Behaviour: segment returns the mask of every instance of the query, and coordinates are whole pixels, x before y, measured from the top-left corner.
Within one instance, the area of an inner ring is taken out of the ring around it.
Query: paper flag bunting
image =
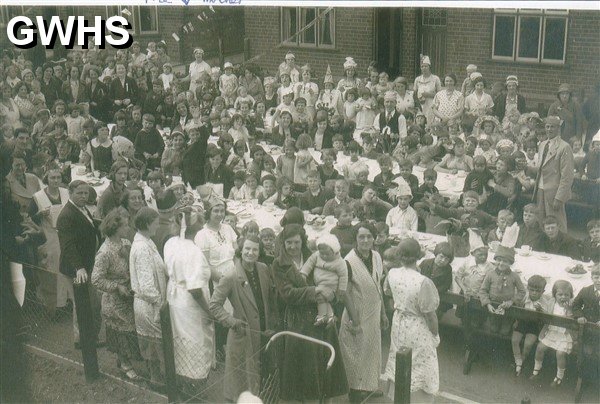
[[[215,11],[213,7],[214,6],[209,6],[209,8],[211,11],[211,12],[215,13]]]
[[[132,15],[130,11],[126,8],[125,8],[121,10],[121,13],[129,17],[133,16]]]
[[[201,21],[204,21],[203,17],[199,14],[198,16],[197,14],[197,18]]]
[[[188,33],[188,29],[187,25],[183,27],[183,30],[187,33]]]
[[[194,31],[194,27],[192,23],[190,22],[187,23],[188,29],[189,29],[191,33],[192,32]]]
[[[172,33],[172,37],[176,40],[175,41],[179,42],[180,40],[179,36],[175,33]]]

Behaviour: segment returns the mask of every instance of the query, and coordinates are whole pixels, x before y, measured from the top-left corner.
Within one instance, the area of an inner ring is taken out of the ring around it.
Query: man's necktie
[[[534,202],[536,201],[539,184],[541,178],[543,165],[544,165],[549,149],[549,141],[546,141],[546,143],[543,150],[541,163],[540,164],[538,168],[538,173],[537,173],[535,185],[532,200]]]

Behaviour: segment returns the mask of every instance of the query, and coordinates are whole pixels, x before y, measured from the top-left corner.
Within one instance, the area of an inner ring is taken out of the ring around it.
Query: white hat
[[[346,59],[343,65],[344,69],[346,70],[357,67],[357,63],[354,61],[353,57],[346,57]]]
[[[397,101],[397,96],[398,96],[396,92],[394,91],[386,91],[384,95],[384,101],[391,100]]]
[[[412,197],[412,192],[410,187],[406,180],[402,177],[400,176],[393,179],[392,182],[397,184],[398,186],[394,189],[393,190],[393,194],[397,197],[395,198],[402,196],[407,196],[407,195]]]
[[[600,129],[593,137],[591,141],[592,143],[595,142],[600,142]]]
[[[289,52],[288,52],[285,57],[286,60],[295,59],[295,55],[293,53]]]
[[[220,72],[220,68],[217,66],[211,68],[211,73],[214,74],[218,73]]]
[[[194,54],[198,53],[200,54],[204,54],[204,50],[203,49],[198,47],[199,48],[195,48],[193,52]]]
[[[276,81],[274,77],[268,76],[264,78],[264,86],[268,85],[274,85]]]
[[[506,84],[508,84],[512,82],[516,84],[518,87],[518,77],[515,75],[508,75],[506,79]]]
[[[467,228],[469,239],[470,253],[472,253],[476,250],[483,247],[486,247],[480,234],[469,228],[468,230]]]
[[[284,88],[282,91],[282,97],[287,95],[294,94],[294,92],[292,88],[291,89],[291,85],[290,87]]]
[[[317,239],[316,244],[318,246],[322,244],[329,246],[334,252],[334,253],[338,253],[341,249],[341,247],[339,241],[335,235],[330,234],[326,234],[321,236]]]
[[[473,64],[469,64],[466,68],[468,70],[470,70],[474,72],[477,70],[477,66]]]
[[[429,56],[424,55],[421,60],[421,65],[427,65],[431,66],[431,62]]]
[[[225,62],[224,67],[224,69],[231,68],[233,68],[233,64],[230,62]]]
[[[469,77],[471,81],[472,81],[478,78],[482,78],[483,77],[481,73],[477,72],[472,72],[474,73],[471,73]]]
[[[327,83],[334,84],[333,78],[331,70],[330,65],[328,64],[324,78],[324,79],[323,83],[326,84]]]

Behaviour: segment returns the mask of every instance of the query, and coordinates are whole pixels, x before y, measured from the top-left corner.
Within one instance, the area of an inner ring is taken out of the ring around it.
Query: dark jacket
[[[57,222],[57,228],[60,245],[60,272],[69,277],[74,278],[78,269],[85,268],[90,276],[94,265],[95,256],[97,249],[100,244],[100,234],[96,224],[92,224],[84,215],[70,200],[64,207],[58,217]]]
[[[314,196],[310,190],[306,190],[300,197],[300,208],[303,210],[311,210],[318,207],[323,207],[327,201],[333,197],[333,193],[329,190],[325,188],[321,187],[318,195]]]
[[[551,241],[546,234],[542,234],[540,241],[536,249],[536,250],[552,254],[567,256],[576,259],[580,258],[579,248],[576,240],[567,234],[560,232],[556,238]]]
[[[108,97],[108,87],[103,83],[99,81],[94,86],[90,85],[88,89],[89,91],[90,115],[96,118],[105,122],[112,122],[113,118],[110,114],[111,103]]]
[[[136,104],[138,100],[138,87],[134,80],[129,77],[126,77],[124,86],[122,85],[120,80],[118,77],[114,77],[110,84],[109,93],[109,98],[113,104],[113,108],[115,111],[125,106],[118,106],[114,104],[114,100],[119,100],[130,99],[132,104]]]
[[[502,92],[494,101],[493,114],[501,121],[503,120],[505,115],[506,109],[506,94]],[[518,111],[522,114],[526,111],[526,102],[525,98],[521,95],[517,93],[517,107]]]
[[[182,172],[182,178],[184,183],[188,183],[194,188],[204,183],[205,167],[207,143],[210,133],[207,127],[205,126],[200,128],[200,134],[198,139],[185,150],[181,166]]]
[[[210,165],[211,164],[207,164],[205,170],[205,183],[223,184],[223,196],[226,197],[228,196],[233,184],[234,173],[228,166],[221,162],[221,165],[214,171]]]
[[[581,289],[577,296],[575,298],[572,305],[573,316],[576,318],[584,317],[588,322],[596,322],[600,321],[600,297],[595,293],[594,284]]]

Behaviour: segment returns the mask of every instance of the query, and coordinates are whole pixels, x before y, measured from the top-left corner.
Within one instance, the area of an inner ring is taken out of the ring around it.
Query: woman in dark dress
[[[291,337],[286,337],[281,369],[280,399],[285,400],[296,400],[301,401],[335,397],[347,394],[348,388],[344,366],[340,354],[339,344],[336,327],[318,327],[314,325],[314,319],[317,313],[317,303],[329,300],[333,297],[316,293],[312,273],[306,280],[298,271],[311,254],[307,247],[304,229],[299,224],[290,224],[285,227],[281,234],[283,245],[272,266],[274,280],[281,298],[280,309],[283,313],[283,328],[288,331],[296,332],[328,342],[333,346],[337,354],[332,367],[326,370],[329,353],[328,349],[310,342]]]

